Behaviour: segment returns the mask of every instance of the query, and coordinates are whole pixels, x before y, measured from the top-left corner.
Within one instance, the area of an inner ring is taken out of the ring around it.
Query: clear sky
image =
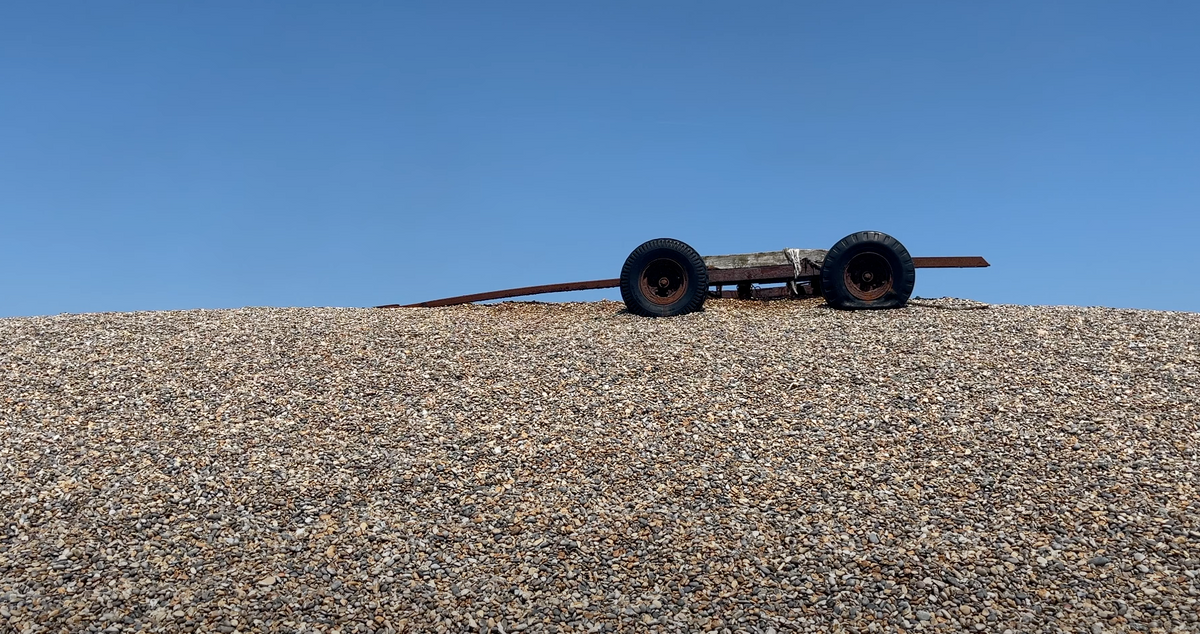
[[[915,294],[1023,304],[1072,304],[1200,311],[1200,2],[922,2],[482,1],[474,2],[156,1],[4,2],[0,9],[0,316],[250,306],[370,306],[526,285],[616,277],[628,252],[649,238],[674,236],[709,254],[830,246],[845,234],[869,228],[894,234],[915,255],[984,255],[994,266],[981,270],[920,270]],[[620,298],[614,290],[542,297],[553,300]]]

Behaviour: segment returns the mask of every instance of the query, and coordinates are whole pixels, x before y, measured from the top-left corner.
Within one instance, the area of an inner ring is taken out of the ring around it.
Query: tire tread
[[[901,308],[906,305],[915,285],[915,270],[911,256],[905,247],[893,237],[885,233],[876,231],[860,231],[843,238],[827,251],[821,272],[822,291],[828,304],[834,308],[850,310],[867,310]],[[850,253],[856,254],[867,249],[885,251],[900,265],[892,291],[877,300],[866,301],[856,298],[846,289],[842,273]]]
[[[627,258],[621,270],[620,281],[621,294],[628,311],[633,314],[650,317],[662,317],[680,315],[701,310],[707,295],[708,283],[707,267],[702,258],[692,247],[681,241],[670,238],[657,238],[645,242],[633,250]],[[671,252],[683,258],[689,269],[689,280],[690,292],[684,303],[678,303],[663,307],[649,306],[639,301],[640,293],[637,288],[636,276],[641,272],[633,270],[648,253],[661,250]]]

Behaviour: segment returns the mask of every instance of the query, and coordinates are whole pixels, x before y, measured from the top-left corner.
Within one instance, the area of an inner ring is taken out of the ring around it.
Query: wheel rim
[[[687,272],[681,264],[671,259],[661,258],[652,261],[646,266],[640,277],[639,283],[642,294],[647,300],[658,305],[669,305],[681,299],[685,294],[688,283],[688,277]]]
[[[850,259],[844,270],[844,278],[847,291],[858,300],[868,301],[879,299],[893,288],[894,278],[891,264],[887,259],[879,254],[870,252],[863,252]]]

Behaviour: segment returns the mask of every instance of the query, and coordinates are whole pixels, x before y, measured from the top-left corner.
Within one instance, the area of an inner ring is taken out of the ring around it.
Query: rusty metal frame
[[[795,269],[791,264],[784,265],[726,269],[720,269],[708,268],[709,285],[732,284],[747,282],[768,283],[792,281],[795,276]]]
[[[990,265],[982,256],[938,256],[936,257],[913,257],[914,268],[978,268],[989,267]]]
[[[734,299],[777,299],[803,297],[814,297],[810,294],[795,293],[787,286],[773,286],[769,287],[760,287],[740,288],[736,290],[726,290],[720,289],[709,292],[709,297],[713,298]]]
[[[377,308],[416,307],[437,307],[455,305],[490,300],[550,293],[597,289],[614,288],[620,285],[620,279],[597,280],[566,283],[532,286],[466,295],[434,300],[407,305],[393,304],[377,306]]]
[[[709,291],[711,297],[767,299],[809,295],[794,293],[790,287],[754,288],[753,284],[783,283],[796,281],[794,267],[789,265],[721,269],[708,268],[709,287],[717,287],[716,291]],[[619,278],[532,286],[458,296],[405,305],[397,304],[380,305],[376,308],[422,307],[442,307],[498,299],[528,296],[550,293],[597,289],[616,288],[620,283]],[[991,266],[982,256],[951,256],[947,257],[913,257],[914,268],[977,268]],[[727,285],[739,286],[739,290],[725,291],[721,287]]]

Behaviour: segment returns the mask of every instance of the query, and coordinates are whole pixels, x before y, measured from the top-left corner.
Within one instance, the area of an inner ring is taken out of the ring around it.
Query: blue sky
[[[1023,304],[1074,304],[1200,311],[1200,36],[1200,4],[1193,2],[349,2],[242,2],[9,2],[0,11],[0,316],[250,306],[370,306],[527,285],[615,277],[628,252],[650,237],[678,237],[705,254],[830,246],[844,235],[867,228],[892,233],[915,255],[985,255],[991,269],[919,271],[915,294]],[[620,298],[615,290],[542,297],[554,300]]]

